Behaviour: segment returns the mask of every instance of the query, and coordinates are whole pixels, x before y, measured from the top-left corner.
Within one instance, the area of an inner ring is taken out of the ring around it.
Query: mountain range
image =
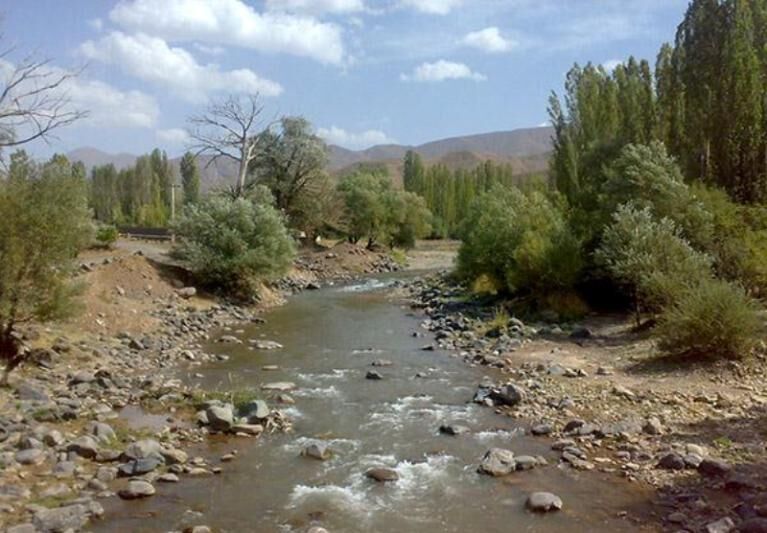
[[[427,164],[441,163],[453,169],[462,168],[471,168],[486,160],[511,164],[516,175],[521,175],[547,171],[548,156],[552,149],[551,140],[553,130],[549,127],[538,127],[446,138],[415,146],[392,144],[374,146],[368,149],[356,151],[333,145],[329,146],[328,170],[337,176],[364,164],[381,164],[386,166],[397,182],[401,177],[403,156],[409,149],[418,152]],[[71,161],[82,161],[88,170],[94,167],[111,163],[118,169],[131,167],[138,157],[128,153],[110,154],[91,147],[83,147],[66,154]],[[234,174],[234,168],[231,162],[220,160],[213,164],[208,164],[209,159],[200,157],[200,165],[204,189],[215,186]],[[179,157],[170,161],[178,170]]]

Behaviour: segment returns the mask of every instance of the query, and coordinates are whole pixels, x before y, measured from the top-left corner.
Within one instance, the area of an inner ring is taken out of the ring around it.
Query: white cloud
[[[463,2],[463,0],[400,0],[400,6],[408,7],[424,13],[440,15],[445,15],[455,8],[459,7]]]
[[[347,131],[333,125],[331,128],[318,128],[317,135],[329,143],[351,149],[364,149],[375,145],[388,144],[393,144],[397,141],[390,137],[380,130],[368,130],[356,133]]]
[[[157,130],[156,134],[158,139],[163,142],[173,145],[183,145],[189,141],[189,135],[186,130],[179,128],[172,128],[168,129]]]
[[[237,92],[257,92],[264,96],[278,96],[282,91],[282,87],[276,82],[262,78],[249,69],[240,69],[223,71],[215,64],[200,65],[191,54],[182,48],[171,47],[162,39],[142,34],[128,35],[121,32],[112,32],[96,42],[88,41],[81,45],[80,50],[88,58],[117,66],[133,76],[166,88],[188,101],[197,102],[205,100],[209,93],[218,91]]]
[[[431,64],[427,62],[417,66],[411,74],[401,74],[400,78],[404,81],[429,82],[439,82],[448,80],[469,79],[476,81],[484,81],[488,78],[482,74],[472,71],[466,64],[440,60]]]
[[[216,56],[224,54],[226,51],[224,47],[216,46],[210,46],[198,43],[194,43],[193,46],[200,52],[205,54],[210,55]]]
[[[152,128],[159,117],[159,109],[153,97],[139,91],[121,91],[106,83],[80,76],[68,78],[51,93],[54,97],[62,97],[70,101],[64,111],[75,110],[88,112],[88,116],[77,122],[73,126],[115,127],[124,128]],[[7,61],[0,59],[0,82],[4,82],[12,73],[14,65]],[[41,77],[41,83],[66,75],[68,71],[52,65],[47,71],[52,76],[46,80]],[[35,89],[39,84],[31,80],[28,84],[16,87],[17,95]]]
[[[481,30],[469,33],[461,40],[462,44],[490,53],[501,53],[510,51],[519,44],[513,40],[505,38],[500,34],[500,30],[496,27],[489,27]]]
[[[363,0],[266,0],[266,8],[272,11],[298,12],[321,13],[350,13],[364,11],[365,7]]]
[[[338,26],[311,18],[276,12],[259,13],[241,0],[122,0],[110,12],[110,19],[126,28],[163,38],[170,41],[194,41],[217,45],[233,45],[266,52],[285,53],[312,58],[323,63],[342,64],[345,55],[341,32]]]
[[[609,73],[610,73],[616,69],[619,65],[623,64],[623,61],[618,59],[612,59],[604,62],[600,65]]]
[[[102,19],[98,18],[96,18],[88,20],[88,25],[93,29],[97,31],[101,31],[103,28],[103,23]]]

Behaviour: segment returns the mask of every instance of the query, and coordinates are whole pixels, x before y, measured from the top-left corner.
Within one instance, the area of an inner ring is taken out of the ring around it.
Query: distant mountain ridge
[[[451,168],[471,168],[486,160],[511,164],[518,175],[536,172],[546,172],[549,155],[552,149],[553,128],[539,127],[487,133],[447,138],[415,146],[392,144],[374,146],[364,150],[355,151],[329,144],[329,171],[338,174],[361,164],[381,163],[391,170],[396,181],[401,173],[402,161],[406,152],[411,149],[420,154],[428,164],[441,163]],[[125,153],[111,154],[89,146],[70,151],[67,155],[71,161],[82,161],[88,170],[96,166],[112,163],[119,169],[130,167],[135,163],[137,156]],[[227,161],[221,160],[212,165],[207,165],[208,158],[201,158],[200,165],[203,183],[206,188],[214,186],[235,173],[234,165]],[[170,160],[177,172],[180,158],[175,158]]]

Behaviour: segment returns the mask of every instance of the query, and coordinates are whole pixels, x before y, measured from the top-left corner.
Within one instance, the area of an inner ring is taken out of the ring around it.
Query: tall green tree
[[[183,200],[185,204],[194,204],[199,202],[200,198],[200,174],[196,159],[191,152],[186,152],[180,162],[180,171],[182,179],[183,193]]]

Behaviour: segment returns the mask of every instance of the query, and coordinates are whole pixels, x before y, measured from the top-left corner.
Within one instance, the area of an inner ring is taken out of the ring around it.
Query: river
[[[230,360],[191,370],[205,375],[199,382],[209,388],[256,386],[275,381],[294,381],[298,388],[291,393],[297,403],[285,409],[295,422],[293,432],[263,436],[259,439],[212,439],[203,451],[213,458],[237,448],[237,460],[223,465],[222,475],[184,480],[174,485],[157,484],[158,496],[139,502],[109,501],[106,518],[96,530],[148,532],[179,530],[187,525],[203,523],[221,532],[303,532],[315,524],[332,532],[519,532],[613,532],[639,529],[617,515],[622,510],[637,512],[636,502],[645,500],[638,488],[607,474],[578,472],[558,466],[548,440],[524,435],[526,423],[495,414],[493,410],[469,402],[483,377],[500,378],[493,369],[469,366],[456,354],[421,349],[433,339],[417,336],[422,318],[391,298],[391,291],[384,279],[372,279],[353,285],[306,292],[266,314],[266,324],[248,326],[241,337],[273,340],[285,345],[283,350],[255,352],[242,345],[211,344],[210,350],[230,354]],[[492,447],[505,447],[520,455],[543,455],[550,465],[500,478],[479,475],[475,469],[485,451]],[[528,513],[523,506],[529,492],[552,491],[564,500],[564,510],[542,516]],[[314,439],[326,440],[335,454],[325,462],[299,456],[303,447]],[[365,478],[364,471],[377,466],[394,467],[401,479],[384,485]],[[471,427],[471,433],[458,436],[441,435],[437,429],[443,423],[456,423]],[[375,359],[389,359],[394,365],[375,369],[385,378],[377,382],[364,378]],[[279,365],[279,371],[262,371],[263,365]]]

